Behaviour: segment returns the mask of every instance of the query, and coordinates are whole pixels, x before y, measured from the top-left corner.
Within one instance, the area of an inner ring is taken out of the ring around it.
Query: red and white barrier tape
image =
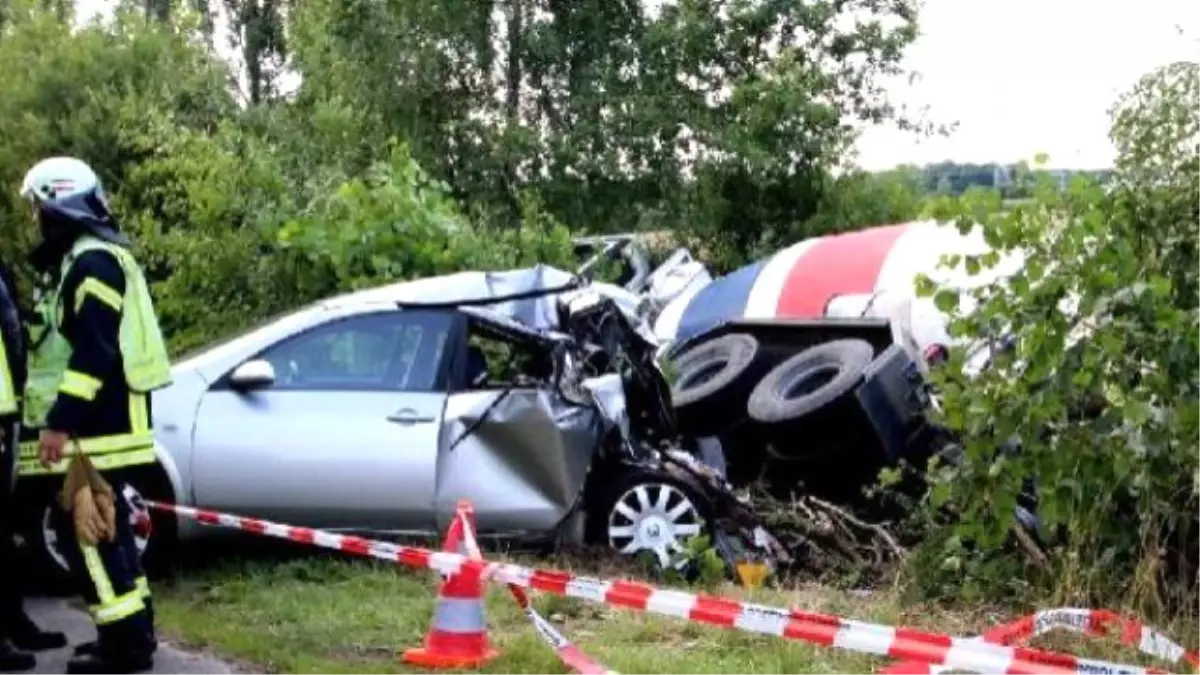
[[[562,663],[581,675],[618,675],[587,655],[571,642],[534,608],[525,590],[520,586],[511,583],[506,585],[514,599],[529,619],[536,632],[556,653]],[[459,532],[468,556],[473,560],[482,561],[482,554],[473,533],[473,525],[464,512],[460,510],[455,518],[459,528],[451,527],[446,540],[453,547],[457,544],[455,540]]]
[[[1143,668],[1034,649],[1004,646],[909,628],[872,624],[821,614],[748,603],[718,597],[657,589],[645,584],[628,581],[609,581],[573,575],[565,572],[472,560],[466,556],[293,526],[181,506],[148,502],[151,506],[202,522],[389,561],[411,567],[431,569],[446,574],[478,574],[483,578],[568,597],[684,619],[695,622],[898,659],[986,673],[1097,673],[1134,674],[1153,672]]]
[[[1189,651],[1160,632],[1144,625],[1138,620],[1121,616],[1111,610],[1096,610],[1080,608],[1057,608],[1038,612],[991,628],[975,640],[1001,645],[1019,644],[1059,628],[1092,636],[1110,635],[1116,627],[1120,629],[1119,640],[1127,646],[1136,646],[1142,653],[1176,664],[1189,664],[1193,670],[1200,669],[1200,653]],[[888,666],[880,673],[901,674],[929,674],[936,675],[949,671],[944,666],[907,662]]]

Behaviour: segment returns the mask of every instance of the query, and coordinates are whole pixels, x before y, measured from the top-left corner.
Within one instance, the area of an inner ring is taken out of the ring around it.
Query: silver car
[[[173,368],[173,384],[152,394],[152,410],[159,463],[134,474],[126,497],[133,503],[135,528],[149,565],[167,558],[175,542],[218,530],[154,513],[151,526],[142,497],[308,526],[376,535],[435,535],[445,530],[460,497],[474,501],[481,535],[510,539],[599,541],[627,555],[650,550],[665,564],[686,538],[700,533],[711,523],[713,498],[695,479],[627,454],[612,460],[629,428],[619,376],[611,372],[581,376],[567,336],[556,331],[573,288],[574,274],[540,266],[503,273],[471,272],[387,286],[320,301],[180,360]],[[22,481],[21,495],[29,507],[31,531],[41,550],[66,569],[48,524],[48,501],[62,479],[30,477]]]

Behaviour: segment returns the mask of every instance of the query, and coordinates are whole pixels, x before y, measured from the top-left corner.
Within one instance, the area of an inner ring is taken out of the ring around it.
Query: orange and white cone
[[[555,651],[561,662],[573,671],[582,675],[615,675],[615,673],[589,657],[563,635],[534,609],[525,590],[519,585],[509,584],[509,590],[517,604],[527,616],[543,641]],[[475,516],[473,505],[467,500],[460,500],[457,509],[458,519],[464,524],[458,532],[467,551],[467,555],[474,560],[482,560],[482,555],[475,540]]]
[[[478,668],[499,656],[499,651],[491,647],[488,636],[483,601],[483,580],[476,574],[460,573],[449,576],[440,586],[433,617],[433,624],[426,636],[423,647],[407,650],[403,655],[403,661],[426,668],[437,669]],[[459,511],[448,529],[442,550],[467,555],[463,542],[464,519],[461,513],[465,502],[459,502]],[[467,501],[465,507],[473,514],[473,509]]]

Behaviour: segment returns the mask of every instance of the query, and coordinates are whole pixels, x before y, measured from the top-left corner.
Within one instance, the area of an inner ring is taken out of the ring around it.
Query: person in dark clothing
[[[32,669],[36,664],[35,658],[25,650],[39,651],[63,647],[66,643],[65,634],[41,631],[24,611],[21,585],[15,574],[18,566],[14,538],[16,534],[16,506],[14,496],[18,427],[20,419],[20,396],[25,384],[27,370],[25,333],[21,325],[15,280],[9,268],[0,261],[0,671],[16,671]]]
[[[113,217],[93,170],[78,159],[55,157],[36,164],[26,176],[20,195],[30,201],[42,237],[30,260],[46,280],[30,323],[31,345],[23,415],[26,429],[37,429],[37,437],[21,443],[19,471],[24,474],[66,474],[63,493],[52,507],[52,526],[97,627],[97,642],[81,645],[67,667],[67,673],[129,673],[151,669],[156,646],[149,586],[141,570],[123,489],[128,468],[156,463],[150,415],[149,392],[170,383],[169,362],[145,279]],[[98,530],[94,525],[97,515],[105,525]]]

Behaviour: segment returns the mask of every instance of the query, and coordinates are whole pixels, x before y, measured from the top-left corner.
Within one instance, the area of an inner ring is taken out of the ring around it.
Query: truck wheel
[[[685,549],[686,540],[711,531],[712,505],[700,490],[672,476],[646,469],[632,468],[617,476],[600,490],[588,508],[587,536],[589,540],[610,547],[621,555],[635,556],[644,552],[653,553],[662,569],[673,567],[671,560]]]
[[[869,343],[856,339],[842,339],[821,344],[803,351],[782,362],[766,375],[751,392],[747,406],[750,417],[760,423],[775,425],[793,423],[825,407],[851,391],[861,382],[865,370],[873,359],[874,351]]]
[[[732,334],[697,345],[675,359],[674,364],[678,371],[678,377],[672,388],[672,400],[679,430],[686,435],[699,436],[714,436],[745,415],[745,400],[760,374],[759,343],[753,336],[746,334]]]

